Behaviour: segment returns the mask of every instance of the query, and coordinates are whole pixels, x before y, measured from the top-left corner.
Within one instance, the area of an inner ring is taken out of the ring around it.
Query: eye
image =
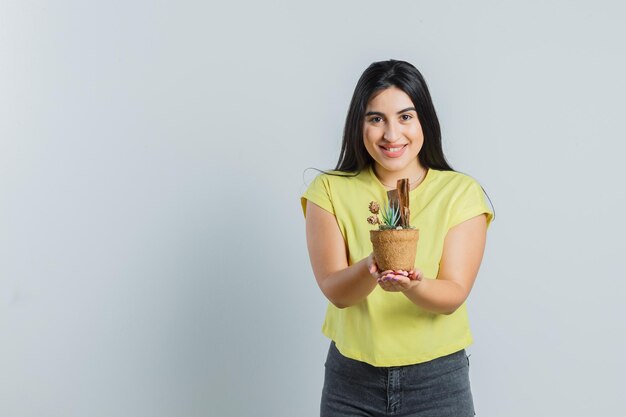
[[[378,116],[376,116],[369,119],[369,121],[373,123],[377,123],[383,120],[382,119],[382,118]]]
[[[402,120],[407,121],[413,118],[413,116],[409,114],[404,114],[401,116]]]

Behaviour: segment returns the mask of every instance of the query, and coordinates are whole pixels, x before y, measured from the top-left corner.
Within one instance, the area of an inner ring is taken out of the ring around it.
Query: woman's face
[[[422,129],[418,119],[416,110],[409,96],[397,87],[390,87],[373,96],[368,103],[366,110],[363,129],[364,144],[368,152],[375,161],[376,172],[383,176],[387,175],[407,177],[412,179],[419,175],[423,170],[417,158],[424,141]]]

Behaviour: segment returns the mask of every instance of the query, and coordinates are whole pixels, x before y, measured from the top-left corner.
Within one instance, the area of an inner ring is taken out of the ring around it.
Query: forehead
[[[411,98],[402,90],[396,87],[390,87],[373,94],[369,99],[367,107],[368,110],[380,110],[384,108],[392,110],[413,106]]]

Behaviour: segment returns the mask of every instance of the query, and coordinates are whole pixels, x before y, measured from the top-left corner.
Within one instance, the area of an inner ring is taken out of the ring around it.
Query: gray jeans
[[[375,367],[366,363],[344,357],[337,349],[334,342],[331,342],[325,366],[325,376],[321,402],[321,417],[388,416],[451,417],[470,417],[475,415],[469,377],[469,358],[464,350],[427,362],[413,365],[392,367]]]

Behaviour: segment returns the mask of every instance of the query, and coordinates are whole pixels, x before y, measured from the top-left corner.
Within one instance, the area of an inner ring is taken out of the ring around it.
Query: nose
[[[386,140],[393,143],[399,139],[399,129],[394,122],[390,122],[386,125],[383,137]]]

